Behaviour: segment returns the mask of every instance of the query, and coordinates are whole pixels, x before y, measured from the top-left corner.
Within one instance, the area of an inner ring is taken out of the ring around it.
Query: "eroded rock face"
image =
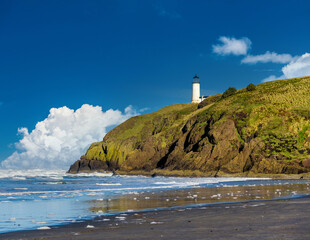
[[[109,166],[108,163],[100,160],[90,160],[83,158],[81,158],[81,159],[77,161],[72,165],[70,166],[69,173],[79,173],[77,172],[83,173],[81,172],[87,173],[95,171],[113,171],[115,168],[115,166]]]
[[[149,171],[153,169],[199,171],[212,174],[223,173],[268,173],[272,174],[283,173],[301,173],[310,171],[310,77],[304,77],[264,83],[259,85],[252,91],[242,89],[233,95],[224,97],[220,94],[209,97],[199,104],[184,104],[172,105],[153,113],[134,117],[115,128],[106,135],[102,142],[93,143],[83,157],[71,166],[69,172],[116,170],[128,172],[136,170]]]
[[[172,144],[164,147],[161,142],[157,142],[153,135],[148,136],[145,140],[139,143],[133,141],[132,145],[134,146],[129,153],[122,152],[121,155],[125,153],[125,160],[121,163],[115,158],[120,152],[109,153],[109,144],[103,144],[101,149],[105,149],[105,156],[110,155],[110,159],[100,160],[87,158],[87,155],[83,157],[72,165],[69,170],[70,173],[98,171],[110,171],[117,170],[128,171],[137,170],[150,171],[154,169],[181,170],[198,170],[204,172],[210,172],[215,174],[220,171],[226,173],[238,173],[247,172],[273,174],[282,173],[300,173],[308,171],[308,160],[303,161],[303,165],[296,163],[289,163],[271,158],[266,158],[263,151],[265,146],[264,142],[258,138],[253,138],[247,143],[242,144],[233,119],[225,119],[221,119],[215,123],[209,124],[204,128],[200,128],[200,123],[191,121],[191,125],[187,122],[182,128],[183,130],[178,133],[173,140]],[[111,147],[114,151],[115,146]],[[119,145],[119,151],[122,151]],[[128,141],[124,144],[128,145]]]

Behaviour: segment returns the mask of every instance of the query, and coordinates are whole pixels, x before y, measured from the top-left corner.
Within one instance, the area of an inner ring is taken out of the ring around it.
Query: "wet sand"
[[[177,209],[173,210],[166,210],[138,213],[131,213],[120,215],[98,217],[95,219],[80,223],[76,223],[47,230],[36,230],[16,232],[0,234],[0,239],[90,239],[88,240],[97,239],[270,239],[274,240],[281,239],[310,239],[310,196],[307,197],[283,200],[265,200],[234,203],[215,204],[203,207]]]
[[[118,195],[114,198],[107,199],[107,198],[93,200],[84,202],[84,204],[94,215],[98,214],[126,212],[129,210],[137,211],[146,209],[169,208],[180,206],[185,206],[212,203],[234,202],[258,200],[262,200],[282,198],[300,195],[305,195],[310,193],[310,184],[309,180],[293,180],[295,181],[284,182],[280,182],[272,184],[267,184],[264,182],[257,182],[252,184],[248,184],[244,186],[232,185],[223,184],[215,187],[179,189],[154,191],[134,192],[122,195]]]

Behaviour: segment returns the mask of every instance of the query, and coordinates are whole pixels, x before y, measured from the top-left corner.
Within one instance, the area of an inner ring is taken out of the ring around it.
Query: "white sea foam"
[[[9,178],[21,180],[25,180],[26,178],[41,177],[51,178],[52,177],[62,177],[66,175],[66,171],[64,170],[52,170],[38,169],[24,170],[20,170],[0,169],[0,179],[3,178]]]
[[[47,230],[52,229],[50,227],[46,226],[41,226],[43,227],[38,227],[37,230]]]
[[[70,174],[66,174],[67,176],[76,177],[93,177],[91,176],[96,177],[106,177],[113,176],[113,173],[110,173],[106,172],[108,173],[99,172],[96,172],[92,173],[86,173]]]
[[[15,176],[11,178],[14,180],[26,180],[26,177],[19,176]]]
[[[36,183],[33,184],[37,184],[48,185],[55,185],[60,184],[64,184],[64,182],[40,182]]]
[[[231,177],[229,178],[180,178],[179,177],[177,181],[160,181],[153,183],[156,185],[163,185],[167,188],[172,187],[184,188],[189,187],[202,185],[209,184],[217,184],[231,182],[242,182],[252,180],[267,180],[270,178],[245,178],[235,177]],[[163,189],[163,186],[159,187]],[[225,186],[230,186],[228,185],[222,185]]]
[[[96,185],[105,186],[119,186],[123,184],[119,183],[96,183]]]
[[[170,181],[170,184],[161,185],[157,184],[155,186],[150,185],[141,187],[117,187],[123,185],[120,183],[112,183],[108,185],[102,185],[108,187],[106,188],[92,189],[70,190],[43,191],[30,191],[8,192],[0,192],[0,196],[11,196],[21,195],[44,194],[80,194],[93,195],[97,195],[96,193],[104,192],[113,190],[124,191],[126,192],[131,191],[136,191],[157,189],[161,189],[184,188],[202,185],[212,183],[231,182],[238,181],[257,180],[254,178],[199,178],[195,179],[191,178],[180,178],[178,182],[174,181]],[[43,174],[36,171],[38,170],[34,170],[34,173],[37,173],[38,176],[51,176],[57,174],[62,174],[66,175],[65,171],[58,172],[60,171],[51,171]],[[94,173],[95,175],[89,174],[90,175],[84,174],[81,176],[95,176],[97,173]],[[31,171],[25,171],[25,175],[29,176]],[[114,186],[118,188],[109,188],[109,186]],[[1,171],[0,174],[1,177]]]
[[[65,176],[73,178],[80,177],[106,177],[111,176],[114,174],[112,173],[100,173],[96,172],[92,173],[88,173],[70,174],[65,171],[67,170],[55,170],[39,169],[19,170],[4,169],[0,169],[0,179],[6,178],[10,178],[18,180],[25,180],[28,178],[40,177],[44,178],[48,178],[57,180],[61,180]]]
[[[156,182],[153,184],[160,185],[165,185],[174,184],[178,184],[174,181],[170,182]]]

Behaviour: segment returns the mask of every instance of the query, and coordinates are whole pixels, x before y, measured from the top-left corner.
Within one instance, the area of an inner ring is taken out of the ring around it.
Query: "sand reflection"
[[[117,198],[107,199],[101,199],[89,201],[91,212],[108,213],[139,210],[146,209],[154,209],[164,207],[187,206],[187,205],[211,203],[228,202],[254,200],[281,198],[302,194],[310,194],[310,183],[306,181],[303,183],[287,183],[272,185],[262,185],[234,186],[224,186],[209,188],[198,188],[174,190],[156,191],[134,192],[124,195],[117,196]]]

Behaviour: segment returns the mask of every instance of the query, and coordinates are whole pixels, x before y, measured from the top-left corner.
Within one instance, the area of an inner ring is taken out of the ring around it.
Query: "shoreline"
[[[81,171],[77,173],[70,173],[69,171],[65,172],[69,174],[92,173],[110,173],[114,175],[118,175],[122,176],[125,175],[132,176],[136,176],[140,175],[141,176],[154,177],[158,176],[169,177],[184,177],[197,178],[204,177],[202,178],[233,177],[256,178],[284,179],[310,179],[310,172],[306,173],[294,174],[278,174],[256,173],[249,172],[235,173],[227,173],[219,171],[220,172],[203,172],[196,170],[168,170],[154,169],[156,170],[148,171],[139,170],[131,171],[122,171],[118,170],[114,171],[105,171],[101,170],[95,171]]]
[[[165,209],[121,213],[110,215],[103,215],[85,221],[53,226],[48,230],[28,230],[4,233],[0,234],[0,239],[144,239],[148,238],[153,239],[157,238],[164,239],[236,239],[304,239],[310,238],[310,230],[307,226],[310,221],[310,195],[294,198],[260,200],[211,204],[206,204]]]
[[[310,194],[310,181],[305,179],[301,180],[284,180],[237,178],[176,178],[132,176],[125,177],[119,176],[104,178],[97,174],[85,174],[81,174],[81,179],[76,176],[69,176],[65,182],[59,182],[58,178],[52,182],[48,178],[45,182],[52,185],[42,185],[42,179],[34,180],[23,186],[28,188],[17,190],[17,200],[11,200],[12,196],[8,197],[4,196],[1,200],[8,200],[0,203],[2,215],[1,232],[37,229],[42,226],[55,226],[93,218],[98,215],[152,209],[170,208],[177,206],[190,206],[198,204],[233,202],[255,200],[272,199],[291,195]],[[34,200],[36,201],[19,201],[24,199]],[[63,174],[55,174],[62,178]],[[42,192],[42,189],[51,190]],[[66,182],[70,185],[62,185]],[[83,185],[75,185],[79,182]],[[19,183],[24,184],[24,180]]]

